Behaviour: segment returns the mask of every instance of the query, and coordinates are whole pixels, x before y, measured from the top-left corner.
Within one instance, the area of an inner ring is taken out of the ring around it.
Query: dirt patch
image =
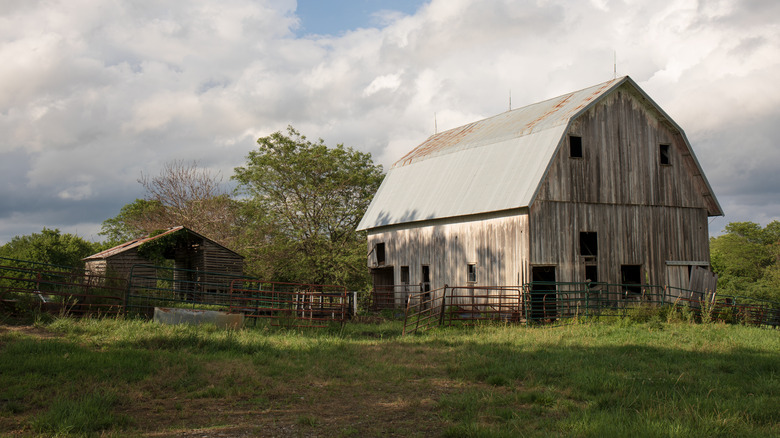
[[[30,325],[26,325],[22,326],[0,326],[0,335],[4,335],[6,333],[17,333],[37,338],[45,339],[58,338],[63,336],[62,334],[49,331],[43,328]]]
[[[135,404],[137,410],[125,413],[132,417],[145,436],[165,437],[172,436],[225,437],[260,436],[284,437],[351,436],[427,436],[440,434],[443,426],[441,419],[435,413],[440,394],[422,394],[419,398],[409,399],[402,395],[373,392],[351,387],[322,394],[317,390],[283,396],[278,399],[214,400],[159,400],[143,405]]]

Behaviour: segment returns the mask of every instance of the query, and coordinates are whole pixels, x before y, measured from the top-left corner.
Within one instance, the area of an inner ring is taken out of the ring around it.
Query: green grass
[[[779,436],[780,428],[780,332],[736,325],[671,323],[651,318],[641,323],[629,318],[618,322],[531,328],[490,323],[471,328],[447,328],[401,338],[399,321],[336,326],[322,330],[271,327],[266,325],[235,331],[219,330],[212,326],[166,326],[134,320],[81,320],[59,319],[26,331],[0,329],[0,434],[73,436],[171,434],[200,429],[235,431],[245,434],[300,436],[376,436],[383,435],[473,437],[531,436],[650,436],[654,437]]]

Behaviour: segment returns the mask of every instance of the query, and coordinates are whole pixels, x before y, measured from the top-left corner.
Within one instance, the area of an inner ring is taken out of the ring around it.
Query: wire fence
[[[690,313],[696,320],[746,324],[774,328],[780,327],[780,303],[764,300],[744,297],[717,295],[709,291],[701,291],[653,285],[590,283],[533,282],[518,286],[448,286],[426,293],[419,292],[406,297],[403,335],[431,329],[436,326],[473,325],[488,321],[498,321],[528,324],[552,324],[574,319],[623,317],[639,310],[643,311],[665,307],[672,312],[678,310]]]
[[[243,313],[247,318],[271,320],[273,325],[304,327],[326,327],[334,322],[343,324],[349,315],[350,301],[345,286],[271,282],[249,279],[234,279],[230,286],[229,311],[235,313]]]
[[[253,321],[263,318],[270,320],[272,324],[301,327],[324,327],[334,322],[343,324],[351,314],[353,294],[348,294],[343,286],[270,282],[228,273],[208,272],[142,264],[133,265],[127,278],[88,274],[81,268],[54,265],[0,257],[0,312],[21,316],[42,312],[65,316],[126,316],[152,319],[156,308],[170,309],[213,310],[234,314],[239,313]]]
[[[265,319],[276,325],[322,327],[334,322],[343,324],[354,310],[353,296],[342,286],[270,282],[233,274],[134,264],[128,278],[88,274],[83,269],[0,257],[0,311],[11,314],[30,311],[73,316],[101,316],[126,315],[151,318],[156,307],[183,308],[241,313],[251,320]],[[549,324],[577,318],[623,317],[631,310],[667,306],[687,312],[702,321],[716,321],[780,328],[780,303],[748,297],[719,295],[706,291],[638,284],[535,282],[516,286],[448,286],[424,292],[422,285],[398,285],[382,287],[371,294],[373,309],[404,309],[403,335],[439,326],[474,325],[484,321],[500,321],[528,324]]]
[[[127,282],[125,278],[90,275],[81,270],[66,266],[34,262],[0,257],[0,309],[10,314],[17,314],[28,311],[40,312],[65,316],[114,316],[122,313],[124,306],[124,296]]]

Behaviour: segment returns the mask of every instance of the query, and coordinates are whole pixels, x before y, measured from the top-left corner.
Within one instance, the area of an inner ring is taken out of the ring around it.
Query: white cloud
[[[0,151],[0,169],[13,165],[0,182],[0,229],[9,230],[33,223],[66,229],[71,224],[99,223],[140,194],[136,180],[142,171],[154,174],[165,161],[191,158],[228,176],[254,146],[256,138],[293,125],[308,136],[363,149],[387,167],[434,132],[434,113],[439,131],[505,111],[510,97],[514,108],[611,79],[616,55],[618,75],[630,74],[686,131],[727,214],[763,222],[779,218],[780,192],[762,180],[777,173],[776,122],[780,91],[775,85],[780,65],[780,28],[776,23],[780,4],[770,1],[649,2],[552,0],[547,2],[454,0],[433,0],[411,15],[379,11],[374,17],[381,28],[364,27],[336,37],[296,37],[293,31],[299,26],[294,1],[130,1],[65,0],[46,2],[3,2],[0,11]],[[60,211],[40,210],[47,202]],[[749,197],[751,213],[744,214]]]
[[[396,74],[390,74],[377,77],[363,90],[362,96],[367,97],[384,90],[385,91],[392,92],[396,91],[401,84],[400,75],[402,74],[398,73]]]

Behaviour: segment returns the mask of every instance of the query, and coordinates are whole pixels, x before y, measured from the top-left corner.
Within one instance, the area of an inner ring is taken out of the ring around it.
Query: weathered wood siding
[[[239,255],[228,250],[206,239],[203,243],[203,263],[205,271],[222,273],[239,276],[243,275],[243,258]]]
[[[707,261],[709,257],[707,215],[705,209],[599,204],[579,204],[547,201],[535,203],[530,214],[530,235],[539,237],[532,240],[530,249],[532,265],[556,265],[557,281],[564,282],[585,281],[586,256],[580,255],[579,232],[598,232],[598,253],[593,262],[597,267],[598,281],[617,284],[621,282],[621,265],[642,265],[643,284],[666,285],[667,261],[674,260]]]
[[[103,275],[111,277],[129,278],[132,269],[133,276],[139,277],[133,283],[134,286],[143,287],[156,287],[156,281],[152,278],[156,276],[156,270],[147,266],[136,266],[139,265],[151,265],[150,261],[145,259],[138,255],[137,249],[133,248],[105,259],[98,259],[88,260],[85,265],[86,273],[92,275]]]
[[[477,279],[476,285],[485,286],[521,284],[528,280],[528,218],[527,209],[514,211],[466,218],[462,217],[419,224],[407,224],[371,230],[368,236],[368,249],[371,254],[377,243],[385,242],[385,267],[393,267],[394,283],[401,284],[400,278],[401,266],[409,266],[409,284],[419,284],[422,280],[422,265],[430,265],[431,289],[437,289],[446,285],[467,285],[467,264],[476,264]],[[369,257],[369,268],[378,268],[375,257]]]
[[[665,285],[667,272],[665,262],[669,260],[709,261],[708,212],[708,199],[701,194],[707,191],[681,135],[652,109],[641,103],[641,98],[632,90],[624,88],[609,95],[601,102],[572,122],[568,134],[582,137],[582,158],[570,158],[568,138],[564,138],[530,209],[531,265],[557,265],[557,281],[585,281],[585,258],[580,255],[579,232],[596,232],[598,236],[598,255],[594,263],[598,266],[598,281],[620,283],[620,265],[642,265],[643,283]],[[660,144],[669,144],[670,165],[660,163]]]
[[[547,176],[539,188],[536,200],[590,203],[707,208],[706,187],[702,179],[698,177],[698,171],[681,135],[659,119],[657,114],[641,103],[632,91],[624,87],[607,96],[598,104],[572,122],[568,134],[582,137],[583,158],[570,158],[568,138],[564,137],[563,142],[551,164]],[[660,152],[658,147],[662,144],[669,144],[670,165],[660,165]]]
[[[219,285],[225,285],[216,288],[212,287],[210,289],[216,289],[222,292],[228,291],[233,276],[243,276],[243,258],[240,256],[209,240],[204,240],[201,252],[201,262],[204,270],[209,273],[224,274],[224,275],[207,274],[203,276],[202,281],[212,284]]]

